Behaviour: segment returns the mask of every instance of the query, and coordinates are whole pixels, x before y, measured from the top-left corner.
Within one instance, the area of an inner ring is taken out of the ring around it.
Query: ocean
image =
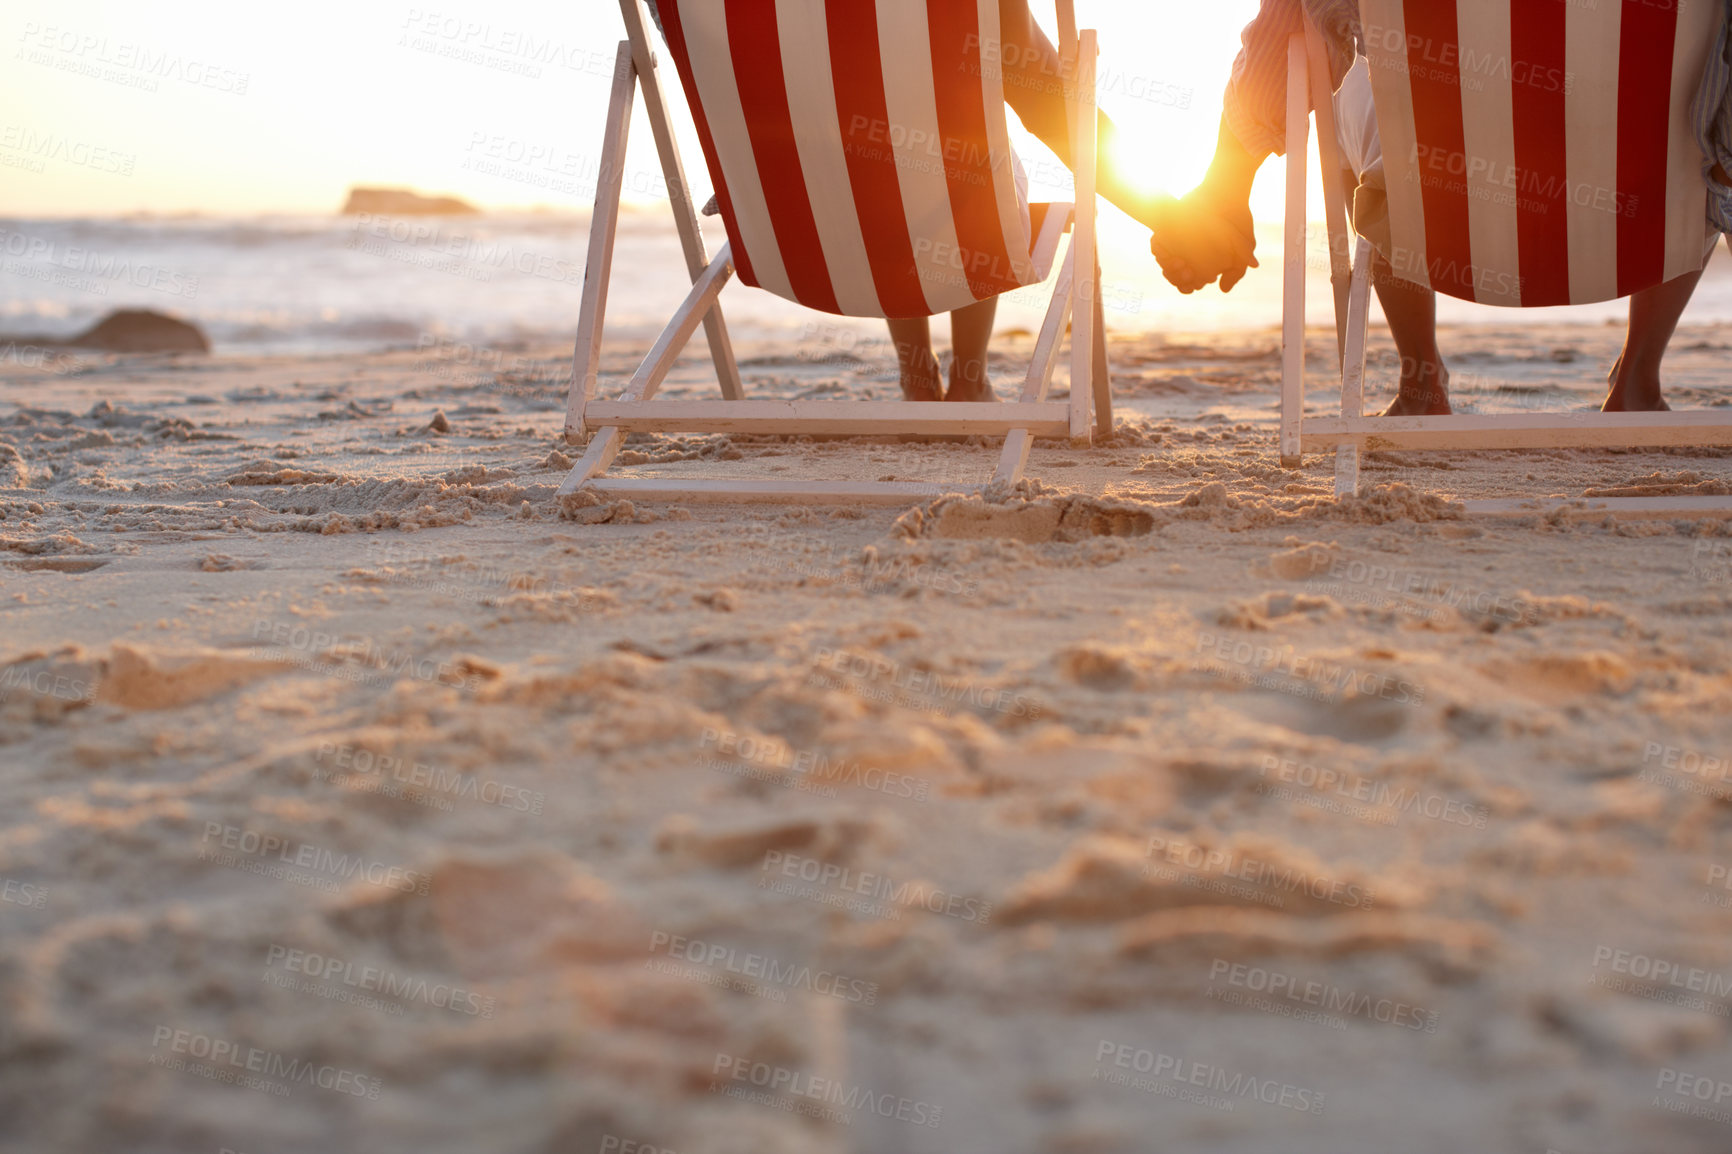
[[[153,308],[201,324],[220,353],[371,351],[448,340],[496,346],[569,340],[578,315],[588,234],[587,217],[579,214],[524,213],[466,218],[377,219],[325,216],[0,219],[0,331],[7,335],[70,336],[116,307]],[[1164,283],[1143,239],[1129,222],[1103,217],[1103,293],[1109,330],[1127,333],[1268,329],[1280,324],[1280,225],[1260,228],[1262,265],[1228,296],[1212,289],[1185,298]],[[678,304],[687,284],[675,234],[665,211],[651,207],[625,214],[619,231],[609,305],[609,333],[637,340],[653,335]],[[724,292],[723,309],[740,340],[879,335],[879,322],[828,318],[736,283]],[[1732,261],[1718,250],[1684,323],[1732,320]],[[1314,226],[1308,263],[1308,323],[1331,326],[1328,263],[1320,226]],[[1522,325],[1622,323],[1623,303],[1529,311],[1520,315]],[[999,330],[1038,328],[1045,293],[1033,287],[1002,298]],[[1444,298],[1438,311],[1443,324],[1510,324],[1514,313]],[[711,246],[719,244],[720,226],[710,220]]]

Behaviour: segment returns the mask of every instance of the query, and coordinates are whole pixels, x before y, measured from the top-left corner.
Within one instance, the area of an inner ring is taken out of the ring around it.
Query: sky
[[[12,0],[0,18],[0,217],[103,216],[139,213],[235,215],[335,212],[350,185],[386,185],[460,196],[488,209],[543,207],[566,210],[589,206],[622,17],[614,0],[455,0],[451,3],[313,0],[271,6],[223,1]],[[1079,23],[1102,30],[1101,103],[1139,143],[1140,173],[1148,183],[1181,194],[1201,177],[1213,148],[1223,87],[1244,25],[1257,0],[1078,0]],[[628,198],[652,206],[665,194],[649,128],[639,107],[627,167]],[[1035,199],[1063,192],[1062,174],[1040,143],[1022,133],[1017,144],[1035,174]],[[1262,220],[1281,218],[1281,165],[1269,164],[1261,175],[1253,206]],[[675,100],[689,174],[703,196],[708,186],[683,102]],[[1036,16],[1053,32],[1052,5],[1035,0]],[[1122,216],[1103,227],[1129,228]]]

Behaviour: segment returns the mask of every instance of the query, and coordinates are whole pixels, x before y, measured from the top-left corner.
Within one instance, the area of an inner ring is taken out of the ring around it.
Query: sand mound
[[[0,441],[0,488],[29,488],[29,471],[16,447],[10,442]]]
[[[98,700],[131,709],[154,710],[174,708],[211,698],[294,667],[291,662],[246,657],[210,650],[168,654],[117,643],[113,648],[102,677]]]
[[[1056,669],[1065,679],[1085,687],[1101,691],[1114,691],[1132,688],[1138,683],[1137,673],[1126,650],[1095,644],[1085,644],[1066,648],[1055,655],[1053,662]]]
[[[1714,496],[1732,494],[1732,486],[1719,479],[1705,478],[1694,471],[1681,471],[1671,474],[1656,472],[1620,485],[1585,488],[1582,495],[1591,498],[1670,496]]]
[[[8,720],[50,722],[63,718],[68,712],[88,705],[95,697],[103,676],[103,662],[79,646],[72,645],[50,653],[39,651],[27,652],[0,666],[0,716],[8,716]]]
[[[1236,602],[1218,611],[1215,618],[1217,624],[1239,629],[1256,630],[1269,628],[1271,622],[1288,617],[1299,616],[1313,622],[1338,619],[1345,615],[1345,609],[1330,596],[1278,591],[1270,591],[1248,600]]]
[[[1272,575],[1289,580],[1303,580],[1328,569],[1339,554],[1338,546],[1313,542],[1299,545],[1270,556],[1269,567]],[[1295,543],[1295,539],[1289,537],[1288,544]]]
[[[873,834],[872,823],[857,819],[816,817],[781,820],[732,828],[707,828],[696,819],[676,814],[665,821],[656,836],[657,850],[671,858],[721,868],[737,868],[762,861],[770,851],[792,851],[827,861],[846,860]]]
[[[670,436],[658,434],[633,434],[626,437],[626,446],[615,458],[614,464],[619,467],[648,464],[662,464],[692,460],[727,461],[743,459],[747,454],[734,444],[734,438],[725,434],[702,436]]]
[[[0,550],[16,552],[29,556],[58,555],[86,555],[102,552],[99,548],[81,539],[69,531],[63,531],[58,533],[37,537],[13,538],[0,536]]]
[[[1460,519],[1465,516],[1465,506],[1460,502],[1453,502],[1429,493],[1420,493],[1401,481],[1372,487],[1354,496],[1343,497],[1318,506],[1318,513],[1330,519],[1338,519],[1360,524],[1382,524],[1405,520],[1423,523]]]
[[[1387,951],[1407,954],[1429,964],[1439,975],[1457,979],[1478,973],[1493,959],[1499,939],[1495,930],[1483,923],[1397,911],[1369,911],[1350,918],[1304,918],[1267,910],[1223,908],[1214,906],[1160,910],[1126,923],[1117,935],[1121,953],[1133,956],[1157,956],[1170,966],[1190,957],[1202,960],[1221,957],[1243,960],[1262,957],[1331,959],[1360,953]]]
[[[1267,528],[1313,520],[1340,521],[1362,525],[1379,525],[1402,521],[1429,522],[1460,519],[1465,513],[1465,506],[1396,482],[1374,486],[1357,495],[1340,498],[1315,496],[1319,489],[1286,482],[1281,494],[1234,493],[1223,481],[1209,481],[1193,489],[1168,509],[1177,521],[1207,522],[1232,531]],[[1286,558],[1279,563],[1294,570],[1306,563],[1304,558]]]
[[[1032,488],[992,491],[979,495],[945,497],[910,511],[897,520],[895,530],[908,538],[923,537],[958,540],[1009,538],[1027,543],[1074,542],[1096,537],[1131,537],[1148,535],[1156,525],[1159,511],[1155,506],[1077,496],[1059,497],[1027,495]]]
[[[1117,921],[1158,910],[1192,906],[1265,907],[1312,916],[1337,915],[1412,899],[1408,890],[1379,877],[1375,882],[1356,866],[1330,867],[1297,848],[1244,838],[1205,841],[1155,835],[1144,844],[1110,836],[1087,836],[1050,869],[1032,874],[1012,889],[1001,908],[1001,920],[1008,925],[1043,920],[1092,922]]]
[[[227,484],[234,486],[318,485],[335,483],[342,479],[338,473],[316,472],[279,466],[274,463],[267,462],[250,466],[227,479]]]
[[[617,900],[608,884],[584,872],[572,859],[548,849],[499,859],[467,858],[448,861],[433,869],[429,898],[443,941],[464,972],[477,977],[556,967],[568,963],[641,957],[647,937],[634,914]]]
[[[1236,509],[1241,507],[1241,502],[1230,496],[1224,483],[1217,481],[1205,484],[1186,496],[1180,502],[1181,507],[1189,509]]]
[[[691,515],[688,511],[677,507],[663,512],[650,508],[638,509],[631,500],[605,501],[594,492],[587,489],[558,497],[558,515],[560,519],[586,525],[611,524],[652,523],[663,519],[674,520],[689,520]]]
[[[1619,695],[1628,692],[1635,683],[1635,675],[1629,664],[1615,654],[1604,652],[1590,652],[1575,654],[1551,654],[1491,662],[1482,667],[1482,672],[1505,685],[1515,693],[1543,701],[1559,702],[1578,701],[1587,696]]]
[[[537,590],[509,594],[485,602],[498,610],[500,622],[537,621],[553,623],[577,623],[594,615],[619,610],[619,598],[610,591],[590,588],[575,588],[544,591]]]

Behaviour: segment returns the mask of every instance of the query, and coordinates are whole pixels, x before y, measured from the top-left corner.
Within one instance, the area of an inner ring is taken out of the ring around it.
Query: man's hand
[[[1203,184],[1180,200],[1169,199],[1155,208],[1151,248],[1167,280],[1187,295],[1219,279],[1223,293],[1235,286],[1250,267],[1259,267],[1254,254],[1255,242],[1252,218],[1248,202]]]

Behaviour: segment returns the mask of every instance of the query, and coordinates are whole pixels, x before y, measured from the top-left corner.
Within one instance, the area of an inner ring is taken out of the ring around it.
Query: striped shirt
[[[1303,16],[1308,13],[1327,47],[1333,88],[1338,88],[1353,61],[1360,38],[1358,0],[1263,0],[1258,14],[1242,32],[1242,43],[1225,96],[1224,121],[1234,136],[1252,156],[1284,153],[1288,42],[1291,34],[1303,31]],[[1691,107],[1693,126],[1703,151],[1710,227],[1722,232],[1732,232],[1732,188],[1720,184],[1708,174],[1714,163],[1732,173],[1732,45],[1729,41],[1728,20],[1722,20],[1715,50],[1710,54],[1699,89]],[[1732,0],[1722,0],[1731,14]]]

